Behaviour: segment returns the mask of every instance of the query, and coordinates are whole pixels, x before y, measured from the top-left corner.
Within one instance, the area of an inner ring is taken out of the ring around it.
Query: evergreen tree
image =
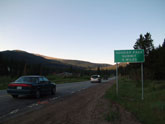
[[[162,45],[163,48],[165,48],[165,38],[164,41]]]
[[[145,55],[146,56],[148,56],[150,52],[154,49],[153,41],[151,37],[151,34],[147,32],[144,36],[141,34],[139,40],[138,38],[134,46],[134,49],[144,49]]]

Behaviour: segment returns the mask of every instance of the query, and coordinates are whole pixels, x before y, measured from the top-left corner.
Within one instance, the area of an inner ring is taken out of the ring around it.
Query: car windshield
[[[36,77],[21,77],[19,78],[14,82],[19,83],[38,83],[38,78]]]
[[[99,76],[98,75],[94,75],[94,76],[91,77],[93,78],[98,78]]]

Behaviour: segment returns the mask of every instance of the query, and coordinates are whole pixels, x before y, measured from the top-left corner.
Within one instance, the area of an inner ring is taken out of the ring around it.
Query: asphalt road
[[[44,96],[43,98],[37,99],[36,99],[32,97],[28,97],[22,96],[24,97],[20,97],[17,99],[15,99],[11,96],[7,94],[6,90],[0,90],[0,120],[2,120],[8,117],[10,117],[16,114],[17,113],[27,111],[30,109],[34,109],[38,107],[38,108],[43,106],[45,104],[52,101],[56,101],[60,98],[68,97],[66,96],[80,91],[84,89],[86,89],[92,86],[98,85],[102,85],[99,83],[91,83],[90,81],[86,81],[84,82],[68,83],[62,84],[58,84],[56,85],[57,89],[56,94],[55,96]],[[102,83],[105,83],[111,80],[115,78],[111,78],[107,80],[103,80]]]

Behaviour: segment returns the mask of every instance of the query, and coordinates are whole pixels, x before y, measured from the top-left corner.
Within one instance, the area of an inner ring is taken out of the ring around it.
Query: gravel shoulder
[[[117,120],[112,122],[105,119],[107,113],[108,114],[109,113],[110,101],[104,98],[105,91],[109,88],[114,84],[114,81],[110,81],[110,82],[97,85],[81,91],[74,94],[65,98],[66,99],[61,99],[56,102],[52,102],[45,105],[45,106],[40,109],[25,113],[24,114],[4,122],[6,124],[17,124],[15,123],[24,124],[75,124],[114,124],[112,123],[119,124],[139,124],[139,122],[137,122],[136,118],[131,115],[132,114],[128,112],[118,105],[117,106],[114,102],[112,107],[120,112],[120,119]]]

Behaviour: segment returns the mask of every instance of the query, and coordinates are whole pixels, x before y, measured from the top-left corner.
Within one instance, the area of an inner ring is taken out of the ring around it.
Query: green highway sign
[[[115,62],[124,62],[137,63],[141,63],[145,61],[144,58],[144,50],[142,49],[136,49],[134,50],[115,50],[114,52]]]

